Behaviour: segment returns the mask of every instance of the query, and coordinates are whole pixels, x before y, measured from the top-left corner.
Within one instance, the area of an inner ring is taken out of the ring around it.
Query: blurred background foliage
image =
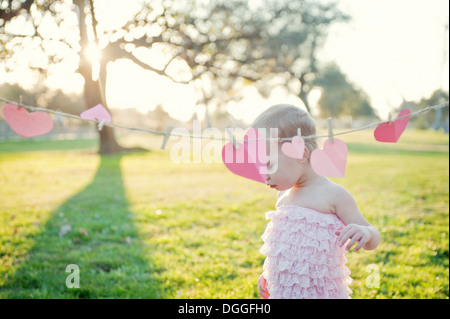
[[[25,68],[32,70],[35,81],[34,89],[21,89],[18,84],[0,83],[1,97],[15,99],[21,93],[24,103],[43,106],[77,114],[83,109],[101,103],[106,106],[105,89],[108,76],[107,64],[125,58],[139,66],[177,83],[192,84],[197,90],[197,104],[205,107],[206,126],[244,125],[227,114],[226,104],[231,101],[238,101],[244,98],[243,88],[249,85],[256,87],[262,96],[268,97],[276,85],[283,85],[300,99],[307,110],[311,111],[309,96],[313,88],[321,91],[318,107],[321,117],[345,117],[349,123],[358,120],[365,123],[379,119],[366,93],[354,83],[334,64],[322,64],[318,58],[318,51],[325,41],[331,25],[350,21],[351,17],[339,9],[337,3],[307,0],[286,1],[208,0],[150,0],[138,2],[121,2],[125,12],[112,23],[106,2],[91,0],[2,0],[0,4],[0,56],[6,70]],[[76,74],[83,81],[83,90],[79,92],[65,92],[44,86],[45,80],[58,66]],[[423,129],[448,124],[448,109],[444,109],[444,114],[432,112],[417,120],[415,126]],[[122,150],[114,140],[114,135],[108,128],[100,133],[100,153],[112,153]],[[449,93],[437,91],[430,97],[425,97],[420,101],[406,101],[397,108],[405,107],[405,103],[414,110],[447,98]],[[166,112],[156,109],[148,115],[158,117],[158,123],[168,123]],[[33,54],[24,55],[25,48],[33,50]],[[98,50],[98,57],[93,60],[94,51]]]

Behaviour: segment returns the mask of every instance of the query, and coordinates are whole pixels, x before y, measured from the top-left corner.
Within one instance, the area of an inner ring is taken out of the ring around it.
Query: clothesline
[[[103,125],[108,127],[125,129],[145,132],[153,134],[168,136],[174,136],[188,138],[196,138],[213,140],[228,141],[228,138],[220,138],[209,136],[200,136],[180,134],[171,132],[154,130],[146,128],[123,125],[110,122],[102,122]],[[75,119],[82,121],[87,121],[97,123],[101,123],[100,121],[92,119],[84,119],[79,116],[73,114],[57,111],[51,109],[27,105],[13,101],[0,97],[0,101],[17,105],[31,111],[38,111]],[[398,120],[409,117],[411,118],[430,111],[448,107],[449,101],[431,106],[425,108],[401,117],[399,117],[395,120]],[[386,121],[379,121],[381,122],[372,123],[368,125],[342,132],[332,133],[333,136],[336,136],[348,134],[364,130],[378,126],[380,124],[388,122]],[[328,135],[318,135],[302,136],[303,139],[326,138],[332,137],[329,133]],[[247,139],[250,140],[275,140],[288,141],[292,139],[292,137],[287,138],[281,138]]]

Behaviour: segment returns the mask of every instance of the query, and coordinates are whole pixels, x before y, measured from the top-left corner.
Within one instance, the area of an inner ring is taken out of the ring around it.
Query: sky
[[[404,99],[414,101],[429,97],[437,89],[449,90],[449,35],[445,28],[449,18],[449,0],[339,0],[339,8],[352,17],[350,22],[337,24],[332,26],[319,56],[321,63],[335,62],[350,81],[369,95],[372,105],[382,119],[387,119],[390,111],[400,105]],[[286,94],[281,88],[277,88],[269,102],[263,100],[259,102],[268,104],[284,102],[304,105],[297,98]],[[238,107],[240,105],[230,104],[229,111],[250,122],[255,116],[253,110]],[[312,91],[309,98],[313,108],[320,96],[320,91]],[[250,105],[252,100],[258,100],[253,90],[249,90],[248,96],[244,102]],[[311,112],[317,115],[317,108]]]
[[[444,28],[448,23],[449,1],[443,0],[339,0],[339,8],[352,17],[351,22],[333,25],[318,58],[322,63],[335,62],[347,76],[349,80],[368,94],[372,104],[382,119],[387,117],[390,110],[402,103],[402,96],[408,100],[416,100],[430,96],[433,91],[439,88],[449,90],[448,33]],[[191,119],[194,112],[198,112],[199,119],[203,119],[205,109],[197,106],[195,88],[191,85],[174,84],[170,80],[143,69],[127,60],[119,60],[108,65],[107,96],[108,104],[113,108],[125,108],[134,107],[143,112],[152,111],[159,103],[174,118],[184,121]],[[227,110],[237,118],[249,123],[268,106],[278,103],[290,103],[303,107],[301,101],[281,86],[276,87],[268,100],[260,97],[254,87],[249,86],[245,88],[243,100],[238,103],[232,102],[227,105]],[[121,0],[96,0],[97,16],[104,15],[107,24],[112,24],[127,17],[126,9],[133,13],[136,8],[131,5],[124,7]],[[74,74],[67,76],[70,67],[68,63],[67,70],[53,70],[46,83],[51,86],[73,92],[81,89],[83,83],[81,76]],[[27,71],[19,66],[14,74],[5,74],[0,69],[0,77],[13,82],[18,81],[26,87]],[[314,106],[320,96],[320,91],[316,90],[310,94],[310,103]],[[24,49],[23,55],[31,54]],[[249,0],[257,3],[263,0]],[[313,109],[313,115],[317,115],[317,111]],[[158,56],[151,58],[158,60]]]
[[[449,86],[448,30],[444,27],[448,25],[449,9],[449,0],[366,0],[362,1],[354,0],[341,0],[339,4],[341,9],[352,16],[352,22],[333,26],[321,54],[321,60],[335,61],[350,80],[369,94],[372,104],[381,116],[386,116],[392,106],[398,106],[402,101],[402,95],[408,100],[418,100],[423,97],[428,97],[436,89],[443,88],[448,92]]]

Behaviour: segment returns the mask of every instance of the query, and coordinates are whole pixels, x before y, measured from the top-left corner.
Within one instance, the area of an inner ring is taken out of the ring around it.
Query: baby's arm
[[[348,251],[357,241],[358,244],[353,251],[357,251],[361,248],[368,250],[372,250],[376,248],[380,241],[380,235],[377,229],[368,222],[362,215],[358,209],[356,203],[350,193],[349,193],[342,187],[338,186],[335,193],[335,214],[343,221],[346,226],[341,231],[335,232],[339,237],[338,239],[341,246],[349,239],[351,240],[346,247]]]

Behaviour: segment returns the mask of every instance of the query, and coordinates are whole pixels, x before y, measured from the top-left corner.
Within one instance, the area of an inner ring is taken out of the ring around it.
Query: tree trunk
[[[306,89],[305,76],[308,73],[302,73],[299,79],[300,81],[300,88],[299,97],[302,101],[304,104],[307,110],[307,112],[311,114],[311,112],[309,104],[307,97],[309,93],[309,89]]]
[[[98,81],[92,81],[92,64],[83,57],[80,61],[80,66],[79,71],[85,80],[84,87],[84,97],[87,107],[92,107],[98,104],[102,104],[107,110],[107,105],[103,102],[101,90]],[[118,144],[115,138],[113,128],[105,126],[99,133],[99,154],[112,154],[124,151],[126,150]],[[99,77],[104,77],[101,71]],[[102,65],[101,69],[105,68]]]
[[[84,49],[88,48],[89,42],[86,24],[86,16],[84,8],[85,2],[84,0],[77,0],[73,2],[79,7],[79,13],[80,47],[81,45],[79,72],[84,77],[84,97],[86,105],[89,108],[101,103],[108,110],[104,96],[102,95],[105,93],[106,75],[106,60],[102,59],[100,62],[100,71],[99,78],[96,82],[92,78],[92,62],[85,56]],[[130,150],[119,145],[116,141],[113,128],[105,126],[99,133],[99,154],[113,154]],[[104,84],[100,86],[100,80]]]

